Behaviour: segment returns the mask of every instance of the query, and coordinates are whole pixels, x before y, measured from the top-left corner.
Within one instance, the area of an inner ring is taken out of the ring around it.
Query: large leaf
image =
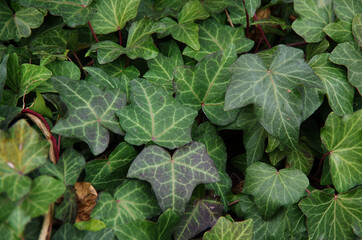
[[[362,127],[361,129],[362,121],[362,109],[354,113],[344,116],[343,118],[339,118],[335,113],[331,113],[328,117],[324,127],[321,129],[321,138],[324,145],[329,152],[329,161],[331,169],[330,169],[334,185],[338,192],[342,193],[359,184],[362,182],[362,161],[361,163],[362,155]]]
[[[292,91],[299,85],[322,87],[320,81],[309,66],[304,61],[304,52],[298,49],[289,47],[283,45],[279,45],[270,51],[264,52],[258,55],[252,54],[247,54],[240,56],[234,65],[230,66],[233,76],[225,97],[225,109],[228,110],[242,107],[252,103],[254,104],[254,112],[262,126],[271,134],[276,137],[283,143],[291,148],[296,149],[299,133],[299,129],[302,119],[302,98],[298,92]]]
[[[179,223],[176,227],[174,234],[176,240],[185,240],[190,239],[206,229],[213,226],[217,221],[221,215],[223,208],[221,203],[211,197],[207,197],[202,199],[197,199],[196,202],[189,202],[187,206],[184,214]]]
[[[141,145],[152,141],[161,146],[172,149],[183,145],[191,141],[190,129],[197,112],[185,106],[183,106],[161,88],[157,88],[145,80],[143,79],[136,79],[131,82],[131,104],[117,112],[122,127],[126,132],[125,140],[130,143],[136,145]]]
[[[114,239],[115,237],[112,229],[108,228],[98,231],[82,231],[77,229],[74,225],[67,223],[61,226],[55,233],[52,237],[53,240],[62,240],[66,239],[75,240],[79,239],[96,240],[103,240]]]
[[[253,236],[253,221],[252,219],[248,219],[244,221],[237,222],[233,222],[224,217],[220,217],[217,222],[210,231],[206,232],[203,236],[204,240],[224,239],[243,240],[251,240]]]
[[[348,69],[348,79],[351,84],[352,85],[356,87],[360,94],[362,94],[362,80],[361,82],[362,74],[361,66],[362,60],[362,55],[361,51],[357,45],[352,42],[345,42],[347,43],[338,44],[336,48],[334,49],[330,55],[330,60],[333,62],[337,64],[346,66]]]
[[[236,54],[234,45],[231,45],[222,52],[210,55],[199,62],[194,68],[186,67],[178,67],[174,73],[175,77],[176,99],[184,105],[189,106],[197,110],[201,108],[212,123],[220,125],[226,125],[234,121],[238,114],[238,110],[223,113],[223,109],[225,93],[231,78],[231,74],[228,68],[236,61]]]
[[[256,162],[246,169],[246,177],[243,192],[254,196],[254,199],[260,211],[265,217],[269,217],[277,211],[280,206],[285,206],[299,201],[309,184],[309,181],[305,174],[299,170],[290,168],[283,169],[279,171],[267,164],[260,162]]]
[[[139,154],[130,167],[127,177],[133,177],[150,182],[158,200],[160,206],[163,211],[170,208],[179,212],[183,212],[187,202],[188,202],[195,187],[201,183],[216,182],[220,180],[219,175],[212,160],[207,153],[204,143],[192,142],[176,150],[172,157],[167,151],[160,147],[156,146],[151,146],[147,147]]]
[[[190,47],[186,47],[183,52],[184,55],[194,58],[199,61],[206,56],[212,53],[221,51],[225,51],[231,44],[235,44],[235,49],[237,53],[247,52],[253,47],[254,43],[252,40],[246,38],[242,27],[235,28],[225,25],[221,25],[215,20],[210,18],[204,21],[199,24],[199,34],[200,50],[194,50]]]
[[[45,164],[48,154],[49,148],[49,144],[39,136],[35,129],[31,128],[25,120],[18,120],[10,129],[8,134],[0,130],[0,192],[7,192],[10,199],[15,200],[25,195],[30,190],[31,184],[31,179],[25,175],[37,168]]]
[[[346,193],[336,195],[331,191],[326,191],[315,190],[306,198],[299,203],[299,206],[307,218],[308,231],[310,239],[330,239],[332,240],[343,239],[347,240],[356,238],[353,233],[354,227],[361,226],[362,212],[360,207],[362,203],[362,188],[360,187]]]
[[[348,83],[347,76],[345,70],[335,65],[328,59],[330,55],[329,53],[325,53],[314,56],[309,63],[313,70],[315,74],[319,77],[322,82],[324,86],[324,90],[327,94],[329,102],[329,104],[334,112],[342,116],[353,112],[353,106],[354,88]]]
[[[126,95],[119,89],[112,89],[104,91],[93,85],[88,84],[84,81],[76,81],[61,77],[53,77],[53,83],[55,88],[59,93],[63,102],[68,106],[68,113],[64,118],[59,120],[52,130],[52,132],[66,136],[80,139],[88,144],[93,154],[97,155],[101,153],[107,148],[109,141],[109,134],[108,129],[116,133],[121,134],[122,132],[117,119],[114,113],[126,104]]]
[[[308,42],[319,42],[324,38],[325,34],[323,28],[328,24],[333,21],[335,17],[332,6],[333,0],[294,0],[294,9],[301,17],[293,22],[292,27],[295,32],[301,36]]]

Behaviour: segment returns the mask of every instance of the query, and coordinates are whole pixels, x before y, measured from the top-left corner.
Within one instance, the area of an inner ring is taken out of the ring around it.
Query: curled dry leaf
[[[85,221],[89,220],[90,219],[90,215],[92,211],[96,204],[97,192],[93,186],[90,183],[86,182],[77,182],[75,185],[76,194],[77,208],[78,206],[76,222]]]

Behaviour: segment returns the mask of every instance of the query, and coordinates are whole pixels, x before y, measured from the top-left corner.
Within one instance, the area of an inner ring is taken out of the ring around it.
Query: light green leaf
[[[21,76],[20,74],[18,95],[20,97],[27,93],[28,93],[38,86],[40,85],[50,78],[52,74],[46,67],[30,64],[22,64],[20,68]]]
[[[352,22],[348,22],[343,20],[338,19],[338,20],[329,24],[323,28],[324,32],[331,38],[335,41],[339,43],[347,42],[349,41],[353,41],[353,37],[351,27],[352,29]]]
[[[362,175],[361,171],[362,167],[362,137],[361,139],[362,131],[362,109],[351,114],[347,115],[340,119],[333,111],[328,117],[324,127],[321,130],[321,138],[324,145],[329,152],[329,161],[331,169],[330,169],[334,185],[338,192],[342,193],[359,184],[362,182]]]
[[[53,76],[63,76],[73,80],[79,80],[81,76],[81,74],[80,70],[76,64],[72,62],[68,61],[61,61],[57,60],[49,63],[44,66],[51,71]]]
[[[172,157],[167,151],[160,147],[154,145],[146,147],[137,157],[133,162],[129,169],[127,177],[133,177],[150,182],[158,200],[160,206],[163,211],[169,208],[182,213],[184,211],[186,204],[189,200],[194,189],[198,184],[203,183],[216,182],[220,180],[219,175],[212,160],[208,155],[204,144],[196,142],[192,142],[176,150]]]
[[[226,90],[231,78],[231,74],[228,68],[236,61],[236,54],[234,45],[230,45],[230,47],[226,48],[223,53],[222,51],[204,58],[195,67],[191,68],[186,66],[177,68],[174,73],[175,79],[176,99],[184,105],[194,108],[196,110],[202,109],[211,122],[218,125],[226,125],[234,121],[238,113],[238,109],[228,113],[228,117],[226,120],[225,117],[226,113],[222,113],[223,109],[225,94]],[[215,111],[222,114],[216,116]],[[219,111],[215,110],[219,107]]]
[[[103,70],[101,68],[91,67],[84,67],[83,69],[89,73],[91,77],[87,76],[87,81],[92,84],[97,86],[97,87],[105,89],[110,88],[108,89],[117,88],[121,88],[121,81],[119,78],[113,77],[109,75]]]
[[[328,40],[326,38],[322,38],[324,39],[320,42],[318,43],[312,43],[307,45],[306,50],[306,60],[309,62],[312,57],[318,54],[322,54],[323,53],[327,50],[330,45]]]
[[[123,133],[114,112],[126,105],[126,95],[119,89],[112,89],[104,91],[93,85],[88,84],[84,81],[76,81],[61,77],[52,78],[55,89],[59,92],[62,100],[68,107],[68,112],[66,116],[58,121],[56,125],[53,127],[52,132],[66,136],[80,139],[88,144],[93,154],[97,155],[101,153],[107,148],[109,141],[109,134],[108,129],[118,134]]]
[[[348,114],[353,112],[353,107],[354,89],[348,82],[347,75],[345,70],[335,65],[328,59],[330,55],[329,53],[325,53],[314,56],[310,61],[309,64],[312,68],[314,72],[320,79],[324,86],[324,91],[326,92],[329,102],[329,104],[334,112],[341,116]]]
[[[40,92],[36,92],[36,98],[33,103],[29,109],[34,111],[46,117],[51,118],[52,118],[52,113],[50,109],[50,108],[47,107],[43,98]]]
[[[199,61],[208,55],[216,52],[225,51],[231,44],[235,44],[235,49],[237,53],[248,52],[254,45],[254,41],[246,38],[242,27],[234,28],[226,25],[222,25],[213,19],[210,18],[198,24],[199,28],[200,28],[199,33],[200,49],[198,50],[187,47],[184,49],[183,54]]]
[[[343,0],[335,0],[333,1],[334,9],[335,13],[339,19],[341,19],[345,21],[352,22],[354,15],[361,12],[362,11],[362,7],[359,0],[351,0],[347,1]]]
[[[335,194],[324,191],[315,190],[308,196],[299,203],[299,206],[307,218],[308,231],[310,239],[328,239],[333,240],[342,239],[349,240],[356,239],[353,233],[353,224],[357,224],[361,225],[362,212],[360,207],[362,203],[362,188],[359,187],[347,193],[335,195]]]
[[[80,230],[92,231],[97,232],[105,228],[106,227],[105,223],[99,220],[100,219],[94,219],[92,218],[86,221],[83,221],[77,222],[73,225]]]
[[[30,190],[31,180],[26,174],[43,165],[47,159],[49,148],[48,142],[41,138],[35,129],[31,128],[25,120],[19,120],[11,127],[8,134],[0,129],[0,192],[6,192],[11,200],[16,200],[25,195]]]
[[[361,51],[355,43],[351,42],[345,42],[347,43],[338,44],[336,48],[332,52],[329,59],[333,62],[337,64],[346,66],[348,69],[348,79],[351,85],[355,86],[361,95],[362,93],[362,80],[361,82],[362,74],[361,66],[362,62],[362,55]]]
[[[352,29],[355,41],[360,48],[362,48],[362,13],[359,13],[354,16],[352,23]]]
[[[117,112],[122,127],[126,132],[125,140],[131,144],[136,145],[141,145],[152,141],[161,146],[173,149],[191,141],[191,126],[197,114],[197,112],[185,106],[183,106],[161,88],[157,88],[145,80],[143,79],[134,79],[131,83],[131,104]]]
[[[226,94],[224,110],[229,110],[242,107],[252,103],[254,104],[254,112],[262,126],[271,134],[276,137],[284,144],[295,150],[299,135],[299,127],[301,123],[303,111],[302,106],[302,97],[293,90],[299,85],[314,87],[321,87],[320,81],[309,66],[304,61],[304,52],[298,49],[289,47],[280,45],[270,50],[257,55],[253,54],[246,54],[239,57],[235,64],[231,65],[232,79]]]
[[[178,17],[178,23],[180,24],[184,24],[189,22],[193,22],[196,20],[200,20],[205,19],[209,17],[209,13],[205,10],[203,6],[200,2],[199,0],[188,0],[190,1],[186,2],[181,11],[179,12]],[[204,4],[205,6],[205,1]]]
[[[305,39],[308,43],[315,42],[319,42],[324,38],[325,34],[323,28],[334,20],[335,16],[332,7],[333,0],[294,0],[294,10],[301,16],[293,22],[292,27],[294,31]]]
[[[206,229],[213,226],[217,221],[221,215],[223,208],[221,203],[211,197],[204,197],[206,198],[194,200],[196,202],[189,202],[186,208],[185,212],[175,230],[174,234],[175,240],[185,240],[190,239]]]
[[[245,193],[253,195],[255,201],[259,210],[264,217],[270,217],[278,210],[280,206],[285,206],[299,201],[309,184],[309,181],[305,174],[299,170],[290,168],[283,169],[279,171],[267,164],[260,162],[258,162],[253,164],[246,169],[246,176],[243,191]]]
[[[128,21],[136,17],[137,13],[138,5],[139,7],[140,0],[99,0],[95,5],[96,10],[97,10],[91,21],[95,33],[100,34],[106,34],[117,31],[122,29]]]
[[[79,153],[73,149],[65,150],[56,164],[49,162],[43,167],[40,170],[41,174],[49,175],[57,177],[60,180],[67,186],[75,184],[85,164],[85,160],[83,156]]]
[[[203,235],[203,239],[206,240],[222,239],[245,240],[251,240],[253,236],[253,221],[252,219],[248,219],[244,221],[236,222],[229,221],[229,220],[224,217],[220,217],[217,222],[210,231],[208,231]]]
[[[89,50],[87,54],[91,51],[97,51],[97,61],[101,64],[103,64],[111,62],[117,59],[123,53],[124,53],[123,49],[125,49],[117,43],[107,40],[106,41],[102,41],[94,44],[92,46]]]
[[[65,187],[63,183],[51,177],[45,176],[38,176],[33,182],[29,193],[24,199],[21,204],[21,207],[29,217],[36,217],[45,214],[49,209],[49,204],[55,201],[62,195],[65,190]]]
[[[235,4],[234,0],[204,0],[203,3],[204,6],[207,11],[211,13],[218,13],[222,11],[226,8],[234,4]]]
[[[17,236],[21,236],[24,230],[27,223],[30,222],[31,218],[19,207],[16,207],[15,209],[10,215],[7,220],[9,226],[14,232]]]

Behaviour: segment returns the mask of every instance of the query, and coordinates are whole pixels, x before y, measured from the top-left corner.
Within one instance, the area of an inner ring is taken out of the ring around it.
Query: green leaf
[[[310,60],[309,64],[312,68],[314,72],[320,79],[324,86],[324,91],[326,92],[329,102],[329,104],[334,112],[342,116],[353,112],[353,105],[354,89],[348,82],[347,75],[345,70],[335,65],[328,59],[330,55],[329,53],[325,53],[316,55]]]
[[[5,105],[0,105],[0,129],[7,129],[12,120],[20,113],[22,109],[18,107],[7,106]],[[1,120],[2,119],[4,120]]]
[[[217,221],[222,213],[223,208],[221,203],[211,197],[204,197],[206,198],[194,200],[196,202],[189,202],[186,208],[185,212],[175,230],[174,234],[175,240],[185,240],[190,239],[206,229],[213,226]]]
[[[60,205],[55,205],[55,210],[54,217],[64,222],[65,223],[72,223],[76,220],[77,212],[77,207],[76,196],[74,190],[69,187],[68,187],[63,194],[63,200]]]
[[[185,208],[186,204],[189,200],[194,189],[198,184],[203,183],[216,182],[220,180],[219,175],[212,160],[207,153],[204,143],[192,142],[176,150],[172,157],[167,151],[160,147],[154,145],[146,147],[137,157],[133,162],[129,169],[127,177],[133,177],[150,182],[158,200],[160,206],[163,211],[170,208],[179,212],[183,212]]]
[[[116,60],[111,63],[105,64],[98,66],[100,68],[113,77],[117,77],[119,78],[123,75],[127,76],[128,78],[132,80],[133,79],[139,77],[140,73],[138,69],[134,66],[133,65],[129,66],[127,66],[125,59],[126,58],[121,59],[121,58]]]
[[[123,47],[116,43],[108,40],[104,41],[103,41],[93,44],[89,51],[93,51],[97,50],[97,59],[100,64],[103,64],[111,62],[117,59],[123,52]]]
[[[353,37],[351,29],[352,27],[352,22],[348,22],[343,20],[338,19],[338,20],[329,24],[323,28],[324,32],[331,38],[335,41],[339,43],[347,42],[349,41],[353,41]]]
[[[101,68],[93,67],[84,67],[83,69],[89,73],[91,77],[88,76],[87,81],[88,82],[100,88],[108,89],[117,88],[121,88],[121,82],[119,78],[113,77],[109,75],[103,70]]]
[[[80,70],[76,64],[72,62],[68,61],[62,61],[58,60],[49,63],[44,66],[51,71],[53,76],[63,76],[73,80],[79,80],[81,76],[81,74]]]
[[[362,141],[361,137],[362,131],[361,127],[362,121],[362,109],[352,114],[346,115],[342,118],[339,118],[333,111],[328,117],[324,127],[321,130],[321,138],[324,145],[329,152],[329,161],[331,169],[330,169],[334,185],[338,192],[342,193],[359,184],[362,182],[362,175],[361,173],[362,165],[361,161],[362,157]]]
[[[85,160],[83,156],[79,153],[73,149],[67,149],[66,152],[65,150],[56,164],[49,162],[43,167],[40,170],[41,174],[51,175],[56,177],[63,182],[63,184],[67,186],[75,184],[85,164]]]
[[[127,180],[115,190],[113,197],[108,192],[102,192],[99,196],[96,206],[92,212],[91,217],[102,220],[106,225],[108,227],[112,228],[117,235],[121,229],[123,224],[137,220],[143,220],[158,215],[160,212],[156,199],[149,185],[144,182],[136,180]]]
[[[8,57],[8,55],[4,57],[0,65],[0,103],[2,100],[3,88],[4,88],[7,77],[7,64],[9,55]]]
[[[30,109],[40,114],[41,114],[46,117],[51,118],[52,118],[52,113],[50,109],[50,108],[47,107],[43,98],[40,92],[36,92],[36,98],[33,103],[31,107],[28,109]]]
[[[309,184],[309,181],[305,174],[299,170],[290,168],[283,169],[279,171],[267,164],[260,162],[258,162],[253,164],[246,169],[246,176],[243,191],[245,193],[253,195],[255,201],[259,209],[264,217],[269,217],[275,213],[279,208],[281,206],[285,206],[299,201]],[[263,186],[269,186],[266,188]]]
[[[211,13],[218,13],[222,11],[226,8],[234,4],[234,0],[204,0],[203,3],[204,6],[207,11]]]
[[[299,35],[303,37],[307,42],[319,42],[324,38],[325,34],[323,28],[334,20],[335,16],[333,11],[332,6],[333,1],[329,0],[294,0],[294,10],[301,16],[295,20],[292,25],[293,30]]]
[[[312,151],[308,146],[308,145],[301,142],[298,145],[298,149],[296,150],[289,150],[287,153],[287,159],[286,163],[288,167],[296,168],[297,169],[301,171],[305,174],[308,175],[313,166],[314,159],[314,155]]]
[[[203,236],[204,240],[222,239],[245,240],[251,240],[253,236],[253,221],[252,219],[248,219],[244,221],[236,222],[229,221],[228,219],[224,217],[220,217],[217,222],[210,231],[206,232]]]
[[[53,240],[61,240],[68,239],[75,240],[79,239],[96,240],[102,240],[115,239],[115,237],[112,229],[108,228],[95,232],[93,231],[83,231],[79,230],[75,227],[72,225],[68,223],[66,223],[61,226],[52,237]]]
[[[200,20],[205,19],[209,17],[209,13],[205,10],[203,6],[200,2],[199,0],[188,0],[190,1],[186,2],[181,11],[179,12],[178,17],[178,23],[181,24],[187,23],[189,22],[193,22],[196,20]]]
[[[254,42],[251,40],[246,38],[242,27],[234,28],[226,25],[222,25],[213,19],[210,18],[198,24],[200,29],[199,34],[200,49],[198,50],[187,47],[184,49],[183,54],[199,61],[208,55],[217,52],[221,51],[225,51],[231,44],[235,44],[235,49],[237,53],[247,52],[254,46]]]
[[[68,112],[66,116],[58,121],[56,125],[53,127],[52,132],[66,136],[80,139],[88,144],[93,154],[97,155],[101,153],[107,148],[109,141],[109,130],[121,135],[122,131],[114,112],[123,107],[126,103],[126,95],[119,89],[112,89],[104,91],[93,85],[88,84],[84,81],[76,81],[68,79],[64,77],[55,77],[52,78],[55,89],[59,92],[62,100],[68,107]]]
[[[152,141],[161,146],[173,149],[183,145],[191,141],[191,133],[190,135],[191,126],[197,114],[197,112],[179,103],[161,88],[157,88],[145,80],[143,79],[134,79],[131,83],[131,104],[117,112],[122,127],[126,132],[125,140],[131,144],[138,145],[145,144]]]
[[[138,5],[139,7],[140,0],[99,0],[94,6],[97,10],[91,21],[92,26],[96,34],[106,34],[120,30],[124,27],[127,22],[136,17],[137,13]]]
[[[117,187],[126,177],[127,172],[130,165],[137,155],[137,151],[129,144],[125,142],[121,142],[113,151],[109,156],[108,159],[96,159],[88,162],[85,169],[86,173],[85,181],[89,182],[98,190],[106,190],[111,191]]]
[[[361,225],[361,218],[362,214],[360,210],[360,207],[362,203],[362,190],[360,187],[346,193],[336,195],[327,191],[323,191],[315,190],[306,198],[299,203],[299,206],[307,218],[308,231],[310,239],[329,239],[333,240],[342,239],[356,239],[353,233],[353,224],[357,224]]]
[[[355,41],[360,48],[362,47],[362,13],[359,13],[354,16],[352,23],[352,29],[355,40]]]
[[[337,46],[332,52],[329,59],[333,62],[337,64],[346,66],[348,69],[348,79],[350,83],[350,84],[357,88],[357,89],[361,95],[362,91],[362,81],[359,80],[362,78],[362,72],[360,67],[362,60],[362,54],[360,50],[357,45],[351,42],[345,42],[347,43],[338,44]]]
[[[103,223],[105,222],[99,221],[101,220],[91,218],[87,221],[83,221],[77,222],[73,225],[80,230],[94,231],[96,232],[101,230],[105,228],[107,226]]]
[[[320,42],[318,43],[312,43],[307,45],[306,50],[306,60],[309,61],[314,56],[318,54],[322,54],[323,53],[327,50],[330,45],[328,40],[326,38],[322,38],[324,39]]]
[[[28,38],[31,34],[31,29],[38,28],[43,22],[44,16],[43,12],[35,8],[22,8],[15,12],[15,13],[10,9],[5,0],[0,0],[0,40],[13,40],[18,41],[22,38]]]
[[[28,176],[24,176],[37,168],[45,164],[48,154],[49,146],[48,142],[42,139],[39,135],[36,130],[30,127],[26,120],[19,120],[11,127],[8,134],[1,130],[0,131],[0,192],[6,192],[11,200],[16,200],[25,195],[30,190],[31,180]]]
[[[66,50],[67,44],[71,36],[71,33],[62,28],[64,26],[62,25],[58,26],[55,26],[57,27],[47,29],[42,32],[32,40],[29,46],[30,50],[34,52],[34,53],[38,53],[40,54],[46,52],[44,53],[53,54],[61,54],[65,52]]]
[[[19,86],[18,95],[19,97],[24,95],[24,94],[28,93],[38,86],[40,85],[50,78],[52,74],[48,69],[42,66],[35,65],[31,64],[22,64],[20,68],[21,73],[18,85]]]
[[[9,225],[9,226],[14,232],[17,236],[21,236],[24,230],[27,223],[30,222],[31,218],[19,207],[16,207],[15,209],[8,218],[7,221]]]
[[[226,89],[229,84],[231,78],[231,74],[229,71],[229,67],[236,61],[236,54],[234,45],[230,45],[224,52],[219,52],[204,58],[193,68],[187,67],[179,67],[174,71],[175,79],[176,99],[184,105],[194,108],[196,110],[202,109],[211,122],[218,125],[227,125],[236,119],[239,110],[224,113],[223,108]]]
[[[226,94],[224,110],[229,110],[242,107],[252,103],[254,104],[254,112],[262,126],[271,134],[276,137],[284,144],[295,150],[299,134],[299,127],[301,123],[302,111],[302,97],[293,91],[298,85],[316,87],[320,87],[321,83],[310,67],[304,62],[303,51],[295,48],[280,45],[272,49],[273,53],[268,51],[258,55],[252,54],[246,54],[239,57],[235,64],[231,65],[232,79]]]
[[[33,182],[29,193],[24,199],[21,204],[21,207],[29,217],[36,217],[45,214],[49,209],[49,204],[55,201],[62,195],[65,190],[65,187],[63,183],[51,177],[45,176],[38,176]]]

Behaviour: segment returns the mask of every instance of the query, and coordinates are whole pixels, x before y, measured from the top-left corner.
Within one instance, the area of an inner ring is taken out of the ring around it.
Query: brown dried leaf
[[[96,204],[97,192],[94,187],[90,183],[86,182],[77,182],[75,185],[76,194],[77,208],[78,206],[76,222],[85,221],[86,221],[90,219],[90,215],[92,211]]]

